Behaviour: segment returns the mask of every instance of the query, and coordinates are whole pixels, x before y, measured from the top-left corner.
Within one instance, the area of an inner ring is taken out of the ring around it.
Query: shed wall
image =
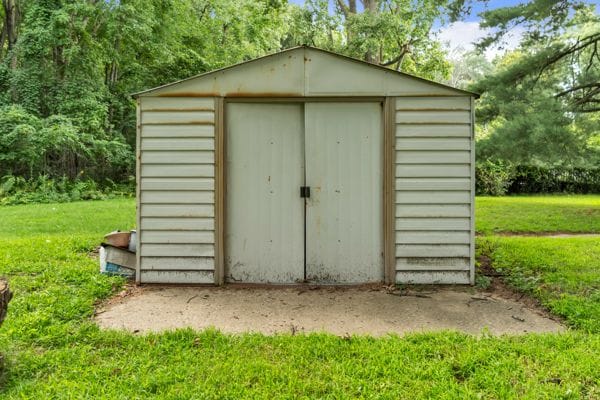
[[[140,256],[139,279],[141,283],[213,283],[215,264],[215,193],[215,98],[168,97],[140,97],[139,197],[138,202],[140,240],[139,247]]]
[[[395,116],[395,229],[396,283],[472,283],[472,271],[474,263],[472,251],[473,231],[472,225],[473,189],[472,160],[473,144],[471,110],[471,97],[396,97]]]

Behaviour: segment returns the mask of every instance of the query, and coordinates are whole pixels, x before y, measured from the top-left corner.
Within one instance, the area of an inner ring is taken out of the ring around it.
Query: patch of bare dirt
[[[121,291],[109,298],[104,300],[97,303],[94,315],[100,314],[106,311],[106,309],[114,305],[122,303],[128,299],[129,297],[142,295],[143,291],[143,287],[132,283],[127,283]]]
[[[559,317],[551,313],[547,308],[543,306],[539,300],[525,293],[518,291],[505,282],[503,278],[504,275],[498,272],[492,267],[490,258],[486,255],[478,256],[478,273],[491,279],[490,284],[487,288],[479,288],[484,295],[497,297],[518,302],[522,304],[529,309],[546,318],[551,319],[562,324],[563,320]]]

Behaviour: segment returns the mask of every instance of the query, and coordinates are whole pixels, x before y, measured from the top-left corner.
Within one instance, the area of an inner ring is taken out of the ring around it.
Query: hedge
[[[527,165],[516,165],[499,162],[495,163],[487,161],[476,164],[476,192],[480,195],[530,194],[543,193],[566,193],[581,194],[600,193],[600,168],[596,167],[547,167]]]

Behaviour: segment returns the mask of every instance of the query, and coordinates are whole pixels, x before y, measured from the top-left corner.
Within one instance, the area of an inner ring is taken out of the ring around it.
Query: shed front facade
[[[299,47],[139,93],[138,100],[137,173],[137,211],[138,241],[136,281],[142,283],[221,284],[225,282],[292,284],[306,282],[319,284],[400,283],[473,283],[474,279],[474,94],[310,47]]]

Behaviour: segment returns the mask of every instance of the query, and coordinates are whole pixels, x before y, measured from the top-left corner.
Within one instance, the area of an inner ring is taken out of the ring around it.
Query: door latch
[[[310,186],[301,186],[300,189],[300,197],[303,198],[310,198]]]

